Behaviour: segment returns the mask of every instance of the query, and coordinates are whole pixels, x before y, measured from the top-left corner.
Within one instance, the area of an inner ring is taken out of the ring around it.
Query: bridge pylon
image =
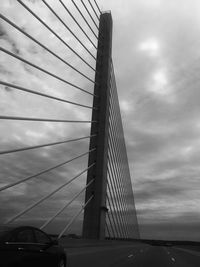
[[[96,148],[95,152],[89,154],[88,167],[95,163],[95,166],[88,171],[87,178],[87,183],[94,180],[92,186],[88,187],[86,191],[85,203],[93,196],[92,201],[87,206],[84,211],[83,232],[83,237],[93,239],[104,239],[105,237],[106,211],[107,213],[106,200],[107,178],[108,150],[108,136],[109,114],[110,79],[112,44],[112,18],[110,12],[105,12],[100,15],[98,43],[96,69],[93,106],[92,121],[94,121],[91,126],[91,135],[97,135],[90,140],[90,150]]]

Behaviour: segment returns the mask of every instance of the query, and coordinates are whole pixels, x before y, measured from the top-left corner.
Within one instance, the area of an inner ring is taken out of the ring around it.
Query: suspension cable
[[[54,167],[48,168],[33,175],[27,177],[21,180],[11,183],[0,188],[0,192],[17,185],[25,182],[33,178],[35,178],[43,174],[51,171],[58,168],[71,162],[88,154],[96,150],[96,149],[96,148],[89,151],[78,156],[66,161],[59,164],[52,166]]]
[[[95,4],[97,8],[101,15],[101,13],[102,13],[96,1],[97,0],[94,0]]]
[[[122,168],[121,175],[123,175],[128,176],[130,179],[130,174],[128,164],[127,154],[125,144],[124,142],[120,143],[119,145],[118,143],[118,151],[122,151],[123,155],[124,154],[125,159],[121,157],[121,153],[118,153],[119,159],[121,163]],[[123,136],[123,128],[122,123],[121,116],[119,112],[117,112],[117,116],[115,120],[116,123],[117,121],[118,126],[117,126],[121,131]],[[115,84],[114,85],[113,92],[113,96],[115,99],[116,104],[117,102],[117,107],[114,108],[118,110],[120,109],[119,104],[119,103],[116,91],[116,82],[113,77],[113,79]],[[125,171],[124,164],[124,159],[126,163],[126,169]],[[127,215],[128,213],[128,208],[126,204]],[[113,71],[113,75],[114,77],[114,69]],[[130,229],[128,229],[129,231],[129,235],[130,233]],[[121,177],[122,180],[122,176]]]
[[[112,225],[110,216],[109,212],[107,212],[107,216],[110,226],[111,229],[113,234],[113,237],[116,238],[115,233],[115,231]]]
[[[98,37],[95,33],[90,25],[83,14],[82,13],[81,11],[74,1],[75,0],[71,0],[74,5],[83,19],[84,19],[85,22],[92,32],[97,39],[98,39]]]
[[[88,186],[89,187],[94,181],[94,179],[92,180],[79,192],[66,204],[57,212],[55,212],[57,213],[52,216],[54,217],[52,217],[45,222],[40,228],[41,229],[45,228],[50,223],[60,214],[69,206],[75,201],[73,200],[76,200],[82,192],[84,192]]]
[[[21,86],[16,85],[2,81],[0,79],[0,84],[4,85],[5,86],[11,87],[17,90],[19,90],[29,93],[37,95],[48,98],[61,102],[67,103],[73,105],[82,107],[90,109],[97,109],[97,108],[85,105],[70,101],[60,98],[56,97],[46,94],[38,92],[39,91],[34,91],[30,89],[25,88]]]
[[[27,5],[26,5],[20,0],[16,0],[28,11],[38,20],[52,33],[66,46],[78,57],[89,67],[93,70],[95,71],[95,69],[84,59],[69,45],[54,31],[40,18],[30,9],[29,9]]]
[[[97,134],[93,135],[92,135],[79,138],[71,139],[66,140],[62,141],[55,142],[49,143],[33,146],[24,147],[16,149],[6,150],[0,151],[0,155],[3,155],[12,153],[25,151],[35,149],[42,148],[44,147],[57,145],[62,144],[69,143],[77,141],[86,139],[95,137],[96,135]]]
[[[113,224],[115,229],[116,235],[116,237],[120,237],[120,232],[117,226],[117,221],[118,221],[116,217],[116,214],[114,217],[113,212],[114,209],[112,210],[110,200],[108,194],[107,195],[108,206],[110,207],[110,211],[111,211],[110,213],[112,217],[113,220]]]
[[[121,155],[122,151],[120,148],[119,140],[116,140],[120,138],[116,135],[117,130],[118,132],[119,130],[119,126],[115,123],[118,123],[119,118],[117,117],[116,110],[116,105],[113,105],[115,106],[111,108],[110,112],[114,114],[110,114],[113,118],[114,122],[113,121],[112,124],[110,120],[110,132],[111,136],[110,141],[111,147],[112,145],[113,140],[115,140],[116,146],[114,146],[115,160],[118,162],[117,167],[117,175],[118,179],[116,180],[121,191],[121,201],[123,208],[123,209],[126,214],[126,202],[124,199],[124,187],[122,181],[122,172],[123,172],[122,168],[119,168],[120,164],[123,166],[123,163],[121,161],[121,157],[119,157],[119,152]],[[128,229],[128,225],[127,220],[125,215],[125,219],[126,229],[126,233]],[[111,96],[111,100],[114,101],[112,98]],[[114,110],[115,108],[115,112]],[[117,110],[118,112],[118,109]],[[110,151],[111,153],[111,150]]]
[[[89,16],[93,22],[97,29],[98,31],[99,29],[99,28],[94,19],[90,13],[87,7],[83,1],[84,0],[81,0],[81,2]]]
[[[117,165],[115,169],[114,168],[110,166],[111,176],[113,178],[113,182],[112,182],[114,185],[115,189],[118,188],[119,192],[119,193],[118,195],[116,191],[116,195],[118,196],[118,203],[117,201],[119,208],[121,214],[122,214],[121,218],[122,217],[123,222],[126,228],[126,224],[125,217],[123,217],[123,197],[122,197],[123,195],[121,187],[118,180],[119,179],[118,175],[119,177],[119,170],[115,170],[119,168],[118,167]],[[110,157],[110,155],[108,161],[109,159],[108,166],[110,161],[112,162],[114,160],[115,162],[116,158]],[[110,154],[112,154],[111,151]],[[115,178],[116,176],[117,178],[117,179]],[[111,178],[110,180],[112,181]],[[110,164],[111,166],[111,163]],[[109,169],[108,170],[109,172]],[[125,230],[126,232],[126,229]]]
[[[29,61],[28,61],[21,57],[7,50],[2,47],[0,47],[0,51],[1,51],[27,64],[47,74],[57,79],[58,80],[59,80],[85,93],[90,95],[95,96],[95,95],[89,92],[74,84],[60,77],[55,74],[48,71],[34,64]]]
[[[80,211],[78,211],[75,215],[69,222],[61,232],[58,237],[59,240],[62,236],[68,229],[71,225],[82,212],[85,208],[90,202],[94,196],[93,194],[88,200],[82,207]]]
[[[105,222],[105,227],[108,234],[109,239],[111,239],[111,234],[106,221]]]
[[[108,178],[109,176],[108,182],[109,180],[108,185],[108,189],[110,193],[110,199],[115,198],[116,200],[113,204],[114,209],[115,207],[115,211],[119,219],[119,226],[121,223],[121,227],[122,237],[125,233],[124,232],[124,227],[123,229],[124,224],[123,215],[121,211],[122,207],[121,209],[120,197],[118,191],[117,193],[118,188],[116,188],[116,184],[113,183],[112,179],[112,177],[114,181],[114,175],[113,177],[108,167]],[[112,191],[112,195],[111,193]]]
[[[116,219],[119,231],[121,237],[123,237],[123,232],[122,228],[123,230],[122,225],[121,214],[119,213],[119,209],[116,205],[114,201],[114,193],[111,189],[109,182],[107,185],[108,185],[108,191],[110,196],[109,200],[111,200],[113,207],[114,213],[115,211]]]
[[[20,217],[32,209],[37,206],[50,197],[68,185],[73,181],[79,177],[96,164],[94,163],[91,165],[86,169],[68,181],[54,190],[50,193],[43,197],[39,200],[29,206],[24,210],[13,217],[6,222],[6,223],[10,223],[14,221],[18,218]]]
[[[94,47],[97,49],[97,47],[88,35],[80,24],[73,15],[63,2],[64,1],[60,0],[59,1],[70,16],[81,30],[87,38],[91,43],[93,46]]]
[[[74,33],[58,15],[52,8],[45,0],[42,0],[43,2],[49,9],[65,27],[73,36],[81,45],[90,55],[95,61],[97,59],[94,56],[89,50],[83,43]]]
[[[55,119],[41,118],[37,118],[23,117],[7,116],[0,116],[0,120],[11,120],[28,121],[32,121],[49,122],[56,122],[73,123],[97,123],[97,121],[86,121],[70,120],[63,120]]]
[[[100,20],[98,15],[95,9],[94,8],[94,7],[91,2],[92,1],[88,0],[89,3],[92,9],[98,20]]]
[[[46,46],[37,40],[35,38],[24,31],[14,23],[0,13],[0,18],[7,22],[9,24],[13,27],[19,31],[24,35],[36,43],[41,47],[47,51],[61,61],[75,71],[85,78],[93,83],[96,83],[93,80],[83,73],[66,61],[57,54],[51,50]]]
[[[118,137],[113,133],[116,133],[118,131],[115,127],[115,123],[113,126],[110,120],[109,137],[109,159],[110,165],[113,161],[117,163],[114,171],[115,173],[113,177],[117,177],[117,179],[114,179],[114,183],[116,184],[119,189],[121,193],[119,196],[121,200],[120,205],[121,203],[121,209],[124,210],[123,191],[123,186],[121,182],[120,184],[121,178],[121,174],[120,163],[119,161],[117,147],[118,149],[118,141],[114,139],[117,139]],[[110,111],[110,116],[114,118],[114,114],[112,114],[112,108]],[[124,218],[126,218],[122,216],[122,217],[125,222]],[[128,224],[126,223],[125,223],[126,225]],[[111,170],[112,172],[112,167]],[[114,140],[114,143],[113,141]]]

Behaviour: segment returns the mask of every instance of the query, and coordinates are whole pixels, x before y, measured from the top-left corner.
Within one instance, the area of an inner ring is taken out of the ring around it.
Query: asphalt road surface
[[[124,245],[122,246],[93,248],[95,247],[85,248],[67,249],[68,259],[68,267],[148,267],[168,267],[172,266],[177,267],[200,267],[200,252],[188,249],[184,249],[171,247],[167,247],[144,245]]]

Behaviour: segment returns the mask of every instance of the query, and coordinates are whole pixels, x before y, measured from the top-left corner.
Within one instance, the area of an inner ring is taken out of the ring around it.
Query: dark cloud
[[[151,224],[140,224],[140,229],[141,237],[144,238],[150,239],[177,240],[198,241],[199,241],[200,237],[199,232],[200,229],[199,224],[196,220],[196,222],[187,222],[181,221],[177,223],[178,222],[171,221],[173,222],[169,222],[157,223],[155,222]]]
[[[13,91],[11,87],[6,86],[4,87],[7,92],[12,92]]]
[[[18,55],[19,53],[20,55],[20,51],[19,48],[18,48],[16,43],[15,42],[9,35],[2,25],[0,25],[0,40],[5,40],[10,44],[12,48],[12,52],[13,52]]]

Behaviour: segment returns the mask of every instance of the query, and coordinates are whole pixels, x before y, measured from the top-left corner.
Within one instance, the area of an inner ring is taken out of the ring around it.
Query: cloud
[[[199,226],[197,222],[185,222],[177,223],[173,221],[169,222],[157,223],[156,222],[152,224],[140,224],[140,229],[141,235],[143,238],[152,239],[174,240],[199,241],[200,236],[199,235]],[[179,218],[180,222],[183,218]],[[185,221],[185,216],[184,219]]]

